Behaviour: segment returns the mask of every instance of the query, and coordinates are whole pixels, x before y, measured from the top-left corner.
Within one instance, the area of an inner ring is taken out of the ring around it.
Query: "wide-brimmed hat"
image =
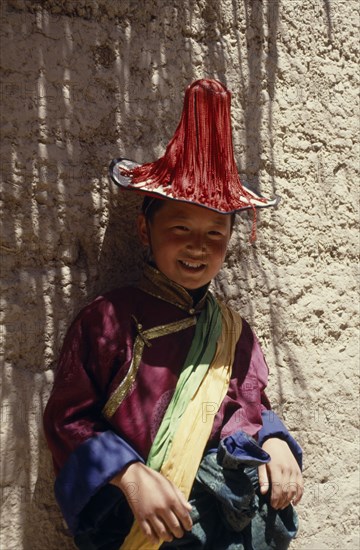
[[[139,164],[131,160],[122,158],[114,159],[110,165],[110,176],[113,182],[124,189],[161,199],[171,199],[184,202],[189,202],[226,214],[248,209],[264,208],[277,205],[279,197],[269,199],[262,196],[246,185],[241,183],[234,158],[230,114],[231,92],[217,80],[201,79],[190,84],[186,91],[181,119],[173,137],[169,143],[163,156],[154,162]]]

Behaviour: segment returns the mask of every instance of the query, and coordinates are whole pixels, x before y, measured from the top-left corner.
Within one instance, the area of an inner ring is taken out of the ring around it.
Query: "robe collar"
[[[194,304],[194,300],[190,293],[181,286],[171,280],[156,268],[150,264],[146,264],[144,269],[142,278],[137,286],[145,292],[157,298],[165,301],[181,309],[186,311],[191,315],[198,313],[204,308],[208,292],[209,284],[203,287],[203,292],[200,298]]]

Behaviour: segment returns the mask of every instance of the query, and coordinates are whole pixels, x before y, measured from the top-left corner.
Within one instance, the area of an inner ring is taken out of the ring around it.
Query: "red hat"
[[[217,80],[201,79],[190,84],[186,91],[181,119],[173,137],[167,146],[164,156],[153,162],[140,165],[127,159],[114,159],[110,166],[110,178],[122,188],[158,198],[164,198],[193,203],[225,214],[247,209],[263,208],[276,205],[279,201],[279,196],[268,200],[241,183],[234,158],[230,114],[231,92]]]

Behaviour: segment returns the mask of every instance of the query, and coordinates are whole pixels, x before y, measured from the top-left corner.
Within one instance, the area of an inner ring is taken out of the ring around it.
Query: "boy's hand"
[[[152,543],[156,543],[160,541],[172,541],[173,537],[180,538],[184,535],[184,530],[191,530],[192,522],[189,512],[192,508],[179,489],[159,473],[149,468],[140,462],[136,462],[129,465],[110,481],[122,490],[134,515],[142,530]]]
[[[261,465],[258,469],[260,489],[261,494],[266,494],[271,486],[271,495],[270,502],[272,507],[276,509],[283,509],[291,503],[295,505],[301,500],[303,493],[303,480],[301,470],[288,445],[285,441],[277,438],[268,438],[261,447],[270,455],[271,459],[269,463]]]

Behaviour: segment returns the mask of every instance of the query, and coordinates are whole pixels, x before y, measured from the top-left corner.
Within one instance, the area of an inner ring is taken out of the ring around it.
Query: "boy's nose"
[[[206,245],[206,239],[203,235],[197,234],[193,235],[192,235],[187,244],[187,248],[192,251],[201,253],[202,255],[206,250],[207,246]]]

